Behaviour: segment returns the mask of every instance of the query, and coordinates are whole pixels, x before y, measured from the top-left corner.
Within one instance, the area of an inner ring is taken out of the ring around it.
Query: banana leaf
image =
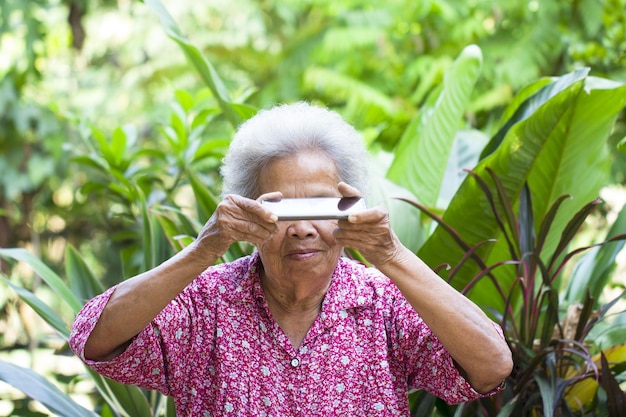
[[[481,178],[488,178],[487,169],[491,169],[502,182],[509,197],[515,202],[526,182],[531,190],[536,230],[553,201],[563,194],[572,195],[572,200],[562,206],[554,221],[544,249],[549,256],[559,240],[559,234],[570,217],[586,203],[596,198],[600,188],[608,178],[609,162],[606,142],[617,116],[626,103],[626,87],[622,84],[587,76],[587,69],[581,69],[555,80],[541,89],[527,100],[538,101],[539,105],[525,104],[526,112],[521,112],[519,121],[512,123],[497,148],[478,163],[474,170]],[[492,239],[503,240],[487,199],[473,178],[466,178],[451,202],[443,217],[445,223],[455,229],[470,246]],[[433,267],[442,264],[456,264],[463,256],[463,252],[443,228],[438,227],[417,254]],[[480,305],[502,311],[504,300],[493,296],[495,289],[489,281],[483,280],[474,287],[470,297]],[[494,245],[484,245],[480,254],[489,266],[509,258],[508,250],[504,241]],[[451,284],[460,290],[481,272],[478,265],[468,263]],[[507,272],[498,272],[502,287],[508,288],[514,278],[514,269]]]
[[[463,112],[469,103],[470,95],[480,74],[482,59],[481,49],[474,45],[470,45],[463,50],[450,69],[445,73],[442,89],[435,94],[410,123],[402,137],[395,152],[395,157],[387,173],[388,178],[412,192],[420,203],[431,208],[437,204],[442,186],[447,164]]]

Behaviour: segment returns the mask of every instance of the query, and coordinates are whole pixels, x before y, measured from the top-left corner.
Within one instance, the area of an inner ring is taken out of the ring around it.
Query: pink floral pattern
[[[174,398],[179,416],[201,417],[230,415],[271,416],[409,416],[407,393],[410,388],[425,389],[453,404],[481,397],[457,371],[449,354],[389,279],[376,270],[343,258],[339,260],[321,311],[300,348],[296,350],[271,316],[259,280],[259,257],[256,253],[231,263],[209,267],[157,316],[133,341],[123,354],[107,362],[86,361],[83,352],[85,343],[115,287],[91,300],[77,316],[73,327],[70,344],[75,353],[94,370],[117,381],[159,391]]]

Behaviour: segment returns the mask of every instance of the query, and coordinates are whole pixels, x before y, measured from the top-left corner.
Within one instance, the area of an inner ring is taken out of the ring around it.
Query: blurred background
[[[588,66],[590,76],[626,83],[626,0],[471,0],[378,1],[362,0],[161,0],[163,5],[197,56],[168,36],[167,26],[152,6],[131,0],[0,0],[0,248],[23,248],[47,265],[55,275],[68,280],[68,250],[106,288],[167,256],[191,238],[212,206],[196,207],[199,183],[214,197],[220,194],[217,168],[236,124],[258,109],[280,102],[307,100],[336,109],[362,132],[369,149],[382,159],[395,153],[402,134],[443,84],[445,75],[468,45],[478,46],[482,67],[458,122],[458,128],[478,132],[480,148],[502,127],[501,119],[518,93],[533,82]],[[65,340],[28,306],[11,286],[28,289],[69,323],[74,312],[31,268],[4,257],[0,264],[5,283],[0,283],[0,359],[38,372],[89,410],[100,402],[79,361],[68,352]],[[625,203],[626,159],[619,142],[626,136],[626,113],[621,106],[605,143],[610,166],[598,194],[605,202],[581,227],[580,241],[592,241],[611,227]],[[0,381],[0,415],[32,416],[49,415],[50,411],[12,386]],[[176,206],[176,218],[161,217],[157,227],[170,239],[152,249],[152,259],[145,261],[145,208],[161,214]],[[623,255],[615,254],[617,268],[601,294],[607,301],[624,289]],[[220,82],[216,87],[194,63],[203,56]],[[225,88],[235,114],[225,112],[214,88]]]

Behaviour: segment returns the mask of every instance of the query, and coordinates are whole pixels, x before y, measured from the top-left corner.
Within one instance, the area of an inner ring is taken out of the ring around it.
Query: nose
[[[290,223],[287,230],[289,236],[293,238],[303,239],[316,236],[318,232],[314,225],[311,221],[305,220],[298,220]]]

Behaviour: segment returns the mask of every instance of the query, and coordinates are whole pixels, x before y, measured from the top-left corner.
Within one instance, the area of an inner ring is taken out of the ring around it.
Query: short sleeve
[[[77,316],[74,322],[70,339],[70,347],[91,369],[107,377],[124,384],[135,385],[148,389],[158,390],[166,395],[179,388],[171,386],[169,375],[179,376],[190,371],[182,365],[190,362],[184,359],[192,356],[192,342],[196,305],[189,293],[195,290],[189,287],[162,310],[157,317],[136,336],[122,353],[113,359],[103,362],[92,361],[85,358],[84,353],[85,344],[116,287],[112,288],[88,302]],[[204,308],[201,317],[208,318],[207,323],[212,323],[208,309]],[[204,329],[211,331],[205,322]],[[183,380],[186,378],[176,378],[176,380]]]
[[[409,386],[415,389],[428,391],[450,404],[455,404],[493,395],[498,389],[486,394],[478,393],[461,374],[455,365],[451,355],[418,314],[399,292],[394,305],[393,312],[394,330],[392,346],[396,349],[395,356],[404,363]]]

